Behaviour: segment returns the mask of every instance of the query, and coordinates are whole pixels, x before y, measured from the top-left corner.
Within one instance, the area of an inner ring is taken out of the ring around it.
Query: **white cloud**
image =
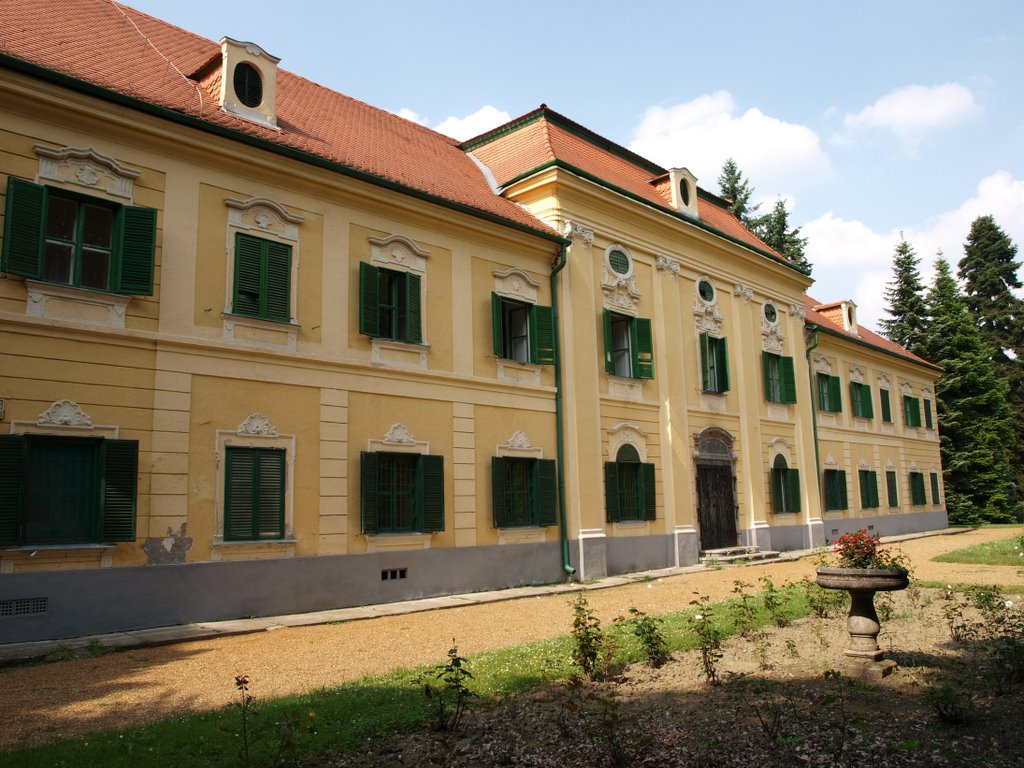
[[[410,109],[402,107],[396,114],[401,117],[412,122],[422,125],[427,125],[427,119],[416,112]]]
[[[726,159],[733,158],[746,178],[753,181],[757,191],[773,202],[777,194],[798,183],[806,183],[808,179],[825,175],[829,169],[829,162],[814,131],[803,125],[788,123],[752,108],[738,115],[731,93],[718,91],[675,106],[656,106],[648,108],[633,133],[630,149],[666,167],[687,167],[700,179],[702,187],[717,192],[717,178]]]
[[[830,212],[804,225],[800,233],[808,238],[807,256],[815,266],[814,276],[818,282],[809,291],[822,302],[851,298],[859,305],[858,319],[863,324],[876,329],[878,319],[884,316],[884,290],[892,275],[891,268],[893,252],[902,237],[899,229],[879,234],[861,222],[837,218]],[[903,230],[902,235],[913,247],[921,260],[921,277],[927,287],[933,280],[936,254],[940,249],[955,271],[972,222],[979,216],[990,214],[1019,247],[1024,247],[1024,179],[1017,179],[1002,170],[981,179],[974,194],[959,207]]]
[[[934,86],[911,85],[896,89],[858,112],[845,114],[843,122],[846,133],[832,138],[835,144],[849,143],[857,134],[874,129],[892,132],[902,140],[906,149],[913,152],[923,135],[930,130],[956,124],[972,118],[980,111],[971,91],[960,83],[947,83]]]
[[[452,116],[448,117],[436,126],[435,130],[461,141],[472,138],[507,122],[511,119],[509,114],[490,105],[486,105],[475,112],[463,118]]]

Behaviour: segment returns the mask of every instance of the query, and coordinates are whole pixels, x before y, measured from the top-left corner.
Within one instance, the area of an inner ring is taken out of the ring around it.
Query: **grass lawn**
[[[996,565],[1024,567],[1024,533],[1015,537],[1003,540],[980,544],[950,552],[933,559],[938,562],[945,562]]]

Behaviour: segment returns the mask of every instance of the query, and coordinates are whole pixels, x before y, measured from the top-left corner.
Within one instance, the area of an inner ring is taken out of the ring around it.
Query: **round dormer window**
[[[778,320],[778,314],[774,305],[767,301],[763,306],[763,316],[768,323],[772,325],[776,324]]]
[[[707,303],[710,304],[714,302],[716,298],[716,291],[710,280],[703,278],[699,280],[697,288],[699,295],[702,300]]]
[[[249,63],[241,62],[235,68],[233,78],[233,85],[236,96],[243,105],[250,108],[258,107],[263,100],[263,87],[259,71]]]

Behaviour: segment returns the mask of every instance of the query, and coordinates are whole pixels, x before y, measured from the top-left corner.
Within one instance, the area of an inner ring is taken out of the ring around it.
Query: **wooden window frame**
[[[825,511],[840,511],[849,509],[845,470],[825,469],[823,478],[825,494]]]
[[[605,308],[603,312],[603,321],[605,348],[605,370],[609,375],[642,380],[654,380],[654,364],[652,326],[650,319],[621,314]],[[616,355],[623,356],[628,363],[628,370],[618,366]],[[624,346],[615,340],[618,336],[625,340]]]
[[[445,522],[443,457],[438,455],[385,451],[366,451],[361,453],[360,469],[361,485],[360,491],[361,529],[363,534],[432,533],[443,531]],[[397,466],[400,462],[409,464],[412,471],[411,501],[412,505],[410,525],[398,528],[392,525],[382,525],[380,506],[382,479],[387,479],[381,472],[381,461]]]
[[[495,356],[524,364],[549,365],[555,363],[555,333],[552,308],[504,297],[492,292],[492,317],[493,349]],[[524,337],[526,354],[518,356],[514,354],[514,342],[508,316],[515,311],[525,311],[526,332]]]
[[[656,519],[655,474],[655,464],[642,462],[635,447],[627,443],[620,447],[616,455],[616,461],[605,462],[606,522],[613,523],[652,521]]]
[[[762,361],[765,399],[769,402],[784,404],[792,404],[797,402],[797,395],[795,382],[794,361],[792,357],[780,355],[762,350]]]
[[[538,527],[557,525],[557,486],[554,460],[518,457],[496,456],[492,458],[492,499],[493,523],[495,528]]]

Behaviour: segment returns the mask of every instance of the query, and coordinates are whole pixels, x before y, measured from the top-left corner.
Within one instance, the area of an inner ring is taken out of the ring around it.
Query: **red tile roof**
[[[558,161],[575,167],[656,206],[672,210],[670,185],[662,178],[667,170],[596,134],[543,105],[539,109],[463,144],[464,148],[470,151],[490,168],[499,185],[504,185],[521,175],[541,166]],[[776,252],[742,225],[738,218],[730,212],[720,198],[701,190],[698,200],[698,215],[702,222],[743,243],[778,256]]]
[[[898,344],[885,337],[880,335],[861,325],[857,325],[857,335],[845,330],[841,314],[841,303],[835,302],[823,304],[805,294],[804,299],[806,322],[814,324],[837,335],[862,342],[908,360],[926,365],[932,368],[939,369],[934,364],[912,353]]]
[[[334,91],[279,68],[277,82],[277,131],[226,113],[217,106],[219,79],[207,66],[220,60],[220,45],[131,8],[103,0],[76,0],[63,4],[52,0],[20,0],[0,3],[0,53],[133,98],[348,167],[551,236],[554,230],[519,206],[495,194],[476,165],[451,138]]]

